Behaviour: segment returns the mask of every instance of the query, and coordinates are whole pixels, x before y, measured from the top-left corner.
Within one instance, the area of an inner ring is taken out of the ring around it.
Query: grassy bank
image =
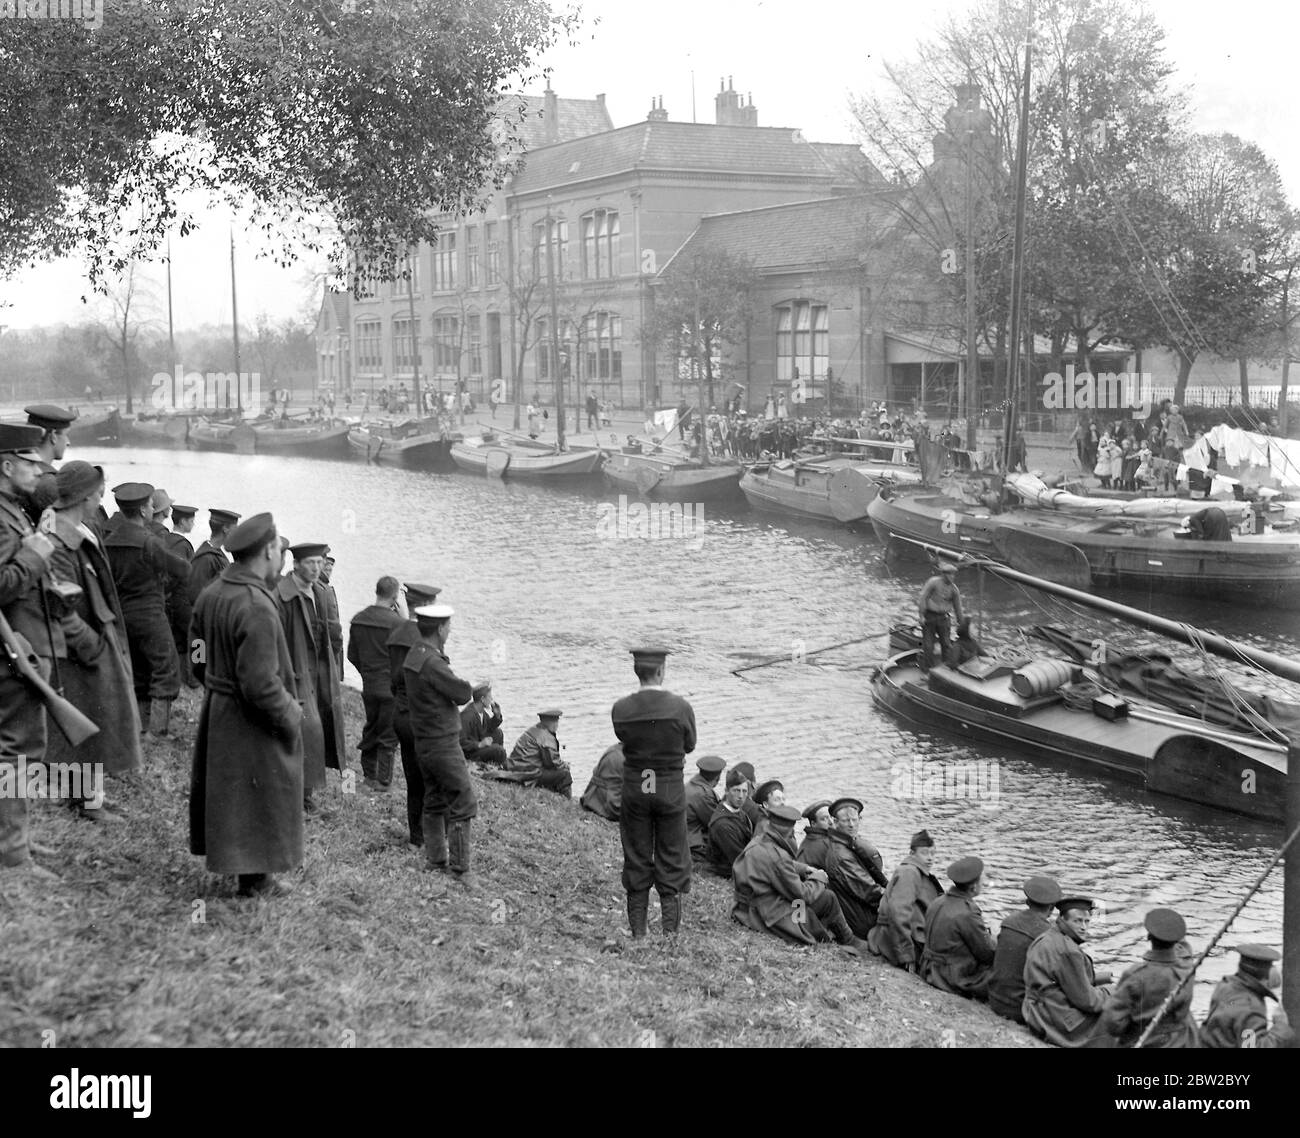
[[[617,828],[552,795],[481,780],[475,839],[477,887],[471,894],[421,870],[420,854],[407,846],[401,772],[390,795],[344,794],[334,777],[307,829],[305,869],[292,896],[268,901],[238,899],[231,879],[212,877],[188,851],[187,807],[189,748],[200,703],[188,692],[178,704],[179,737],[146,744],[146,768],[129,780],[110,780],[109,798],[130,820],[110,829],[74,820],[56,803],[34,802],[34,837],[56,853],[42,862],[62,876],[62,885],[43,885],[0,870],[0,1045],[39,1046],[52,1030],[56,1047],[178,1046],[695,1045],[1037,1046],[1030,1036],[976,1005],[941,993],[877,961],[856,961],[830,946],[800,950],[742,928],[729,919],[730,885],[713,879],[696,881],[676,943],[660,937],[653,907],[651,937],[633,946],[625,930]],[[360,699],[348,691],[348,739],[360,736]]]

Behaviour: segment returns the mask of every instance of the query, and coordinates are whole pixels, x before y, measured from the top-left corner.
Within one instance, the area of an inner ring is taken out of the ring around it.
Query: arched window
[[[775,308],[776,326],[776,377],[778,381],[791,381],[797,375],[809,379],[825,377],[829,363],[829,309],[827,305],[808,301],[793,301]]]

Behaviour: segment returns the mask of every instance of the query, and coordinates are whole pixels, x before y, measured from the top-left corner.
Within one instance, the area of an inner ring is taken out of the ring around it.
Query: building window
[[[539,380],[549,380],[555,378],[554,359],[554,347],[551,336],[549,321],[543,318],[537,321],[538,332],[537,351],[537,376]],[[569,320],[560,320],[559,331],[559,349],[562,366],[561,375],[566,378],[572,374],[574,351],[574,324]]]
[[[829,362],[829,311],[827,306],[799,301],[776,308],[777,381],[791,381],[796,375],[809,379],[825,377]]]
[[[470,225],[465,228],[466,256],[466,285],[471,288],[478,288],[480,284],[480,259],[479,230],[477,226]]]
[[[497,223],[490,222],[484,224],[483,230],[484,244],[486,252],[485,277],[485,283],[488,288],[499,285],[501,280],[501,254]]]
[[[382,325],[378,320],[371,321],[357,321],[354,340],[355,364],[358,372],[370,372],[383,373]]]
[[[433,317],[432,325],[434,353],[434,371],[441,374],[456,374],[460,356],[460,331],[458,318],[454,316]]]
[[[600,312],[585,317],[583,328],[583,346],[585,357],[585,378],[591,380],[621,380],[621,317],[610,313]]]
[[[547,222],[544,220],[533,225],[533,272],[535,280],[540,281],[548,279],[549,267],[547,257]],[[567,221],[551,219],[552,234],[551,241],[554,252],[554,274],[557,279],[562,279],[565,275],[565,267],[568,256],[568,228]]]
[[[415,366],[422,363],[419,341],[420,333],[418,316],[413,322],[409,317],[395,317],[392,324],[394,370],[398,372],[412,372]]]
[[[479,376],[483,375],[481,329],[481,317],[476,314],[467,317],[468,343],[468,374],[472,376]]]
[[[584,278],[608,278],[616,275],[619,261],[620,241],[620,226],[618,211],[599,209],[581,217],[581,228],[583,264],[582,269]]]
[[[503,374],[501,323],[501,315],[491,312],[488,316],[488,378],[493,380],[501,378]]]
[[[456,253],[456,233],[453,231],[439,232],[433,254],[433,290],[438,291],[450,291],[456,289],[458,279]]]
[[[391,282],[390,295],[394,297],[406,297],[420,292],[419,270],[419,261],[418,254],[412,255],[408,249],[407,254],[397,262],[398,277]]]

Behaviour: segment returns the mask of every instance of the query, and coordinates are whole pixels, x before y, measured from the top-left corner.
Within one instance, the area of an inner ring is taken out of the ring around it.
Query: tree
[[[438,214],[474,212],[486,187],[499,187],[519,149],[524,102],[508,97],[512,81],[527,73],[538,54],[577,26],[574,10],[557,14],[542,0],[117,0],[110,19],[93,31],[72,20],[0,20],[0,68],[5,73],[8,110],[0,119],[0,277],[36,260],[85,249],[93,282],[103,284],[155,250],[176,224],[184,234],[194,224],[178,205],[186,191],[197,188],[241,208],[251,204],[253,221],[283,264],[326,246],[334,270],[344,276],[348,247],[369,249],[386,280],[395,277],[405,247],[435,238]]]
[[[135,265],[129,265],[107,292],[107,309],[101,324],[102,339],[111,350],[126,398],[126,412],[133,415],[133,377],[142,371],[139,344],[141,334],[156,323],[152,315],[156,310],[156,298],[148,282],[139,275]]]

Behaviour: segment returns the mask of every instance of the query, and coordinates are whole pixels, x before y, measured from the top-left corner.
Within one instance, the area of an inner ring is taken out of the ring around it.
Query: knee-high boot
[[[432,816],[431,823],[424,828],[424,845],[425,865],[428,870],[444,870],[448,869],[449,852],[446,816],[440,814]]]
[[[627,914],[633,939],[641,939],[645,937],[647,932],[647,921],[649,901],[649,890],[627,893]]]
[[[472,883],[471,866],[471,821],[466,819],[451,823],[448,829],[449,861],[448,870],[462,884],[468,885]],[[426,832],[426,844],[429,840],[429,836]]]
[[[680,894],[671,894],[666,896],[661,894],[660,897],[662,932],[664,936],[673,936],[678,933],[682,909],[682,898]]]

